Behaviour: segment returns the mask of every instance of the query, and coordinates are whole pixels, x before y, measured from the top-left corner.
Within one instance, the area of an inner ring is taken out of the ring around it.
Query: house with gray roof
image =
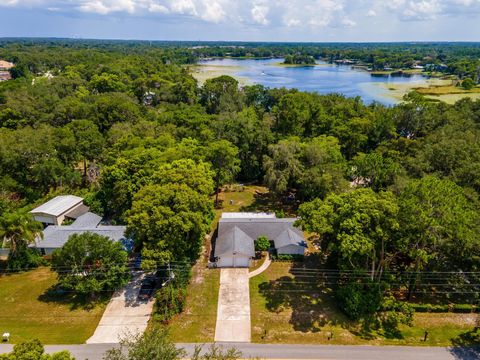
[[[110,238],[112,241],[121,242],[127,251],[131,250],[132,246],[132,242],[125,236],[126,226],[101,225],[102,218],[96,214],[88,212],[79,217],[70,225],[63,226],[61,225],[49,225],[43,232],[43,238],[37,238],[34,246],[44,255],[49,255],[56,249],[62,248],[72,234],[80,234],[88,232],[93,233]]]
[[[278,255],[304,255],[307,247],[303,232],[293,225],[297,219],[293,218],[276,218],[270,214],[249,216],[243,215],[236,217],[230,213],[225,213],[221,218],[218,225],[218,234],[215,244],[214,256],[216,260],[217,267],[248,267],[250,263],[251,259],[255,257],[255,249],[254,242],[261,236],[266,236],[274,245]]]

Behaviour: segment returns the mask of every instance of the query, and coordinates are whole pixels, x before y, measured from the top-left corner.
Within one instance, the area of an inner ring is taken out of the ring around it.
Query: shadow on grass
[[[278,314],[287,309],[291,309],[292,313],[289,322],[296,331],[315,333],[321,331],[327,325],[331,325],[344,327],[349,327],[349,322],[347,318],[340,313],[335,304],[331,288],[320,278],[311,275],[308,270],[313,262],[312,259],[306,259],[305,262],[293,262],[290,271],[291,276],[282,276],[277,279],[259,284],[259,292],[266,300],[266,306],[267,310]]]
[[[354,335],[366,340],[372,340],[381,337],[388,339],[403,339],[403,335],[396,326],[384,326],[379,328],[376,321],[372,318],[371,320],[353,321],[343,314],[334,296],[332,286],[337,280],[336,275],[328,275],[328,272],[312,272],[312,270],[321,268],[323,263],[320,254],[311,254],[302,262],[293,262],[290,267],[289,274],[270,281],[258,284],[259,292],[266,300],[266,310],[279,315],[286,310],[291,310],[291,315],[289,321],[295,331],[316,333],[322,331],[325,326],[337,326],[347,330]]]
[[[58,285],[54,285],[49,288],[42,294],[38,298],[38,300],[47,303],[55,303],[63,305],[68,305],[70,310],[75,310],[79,309],[86,310],[91,310],[99,304],[103,303],[108,302],[113,292],[111,293],[103,293],[100,295],[95,297],[78,295],[73,292],[68,291],[61,289]]]
[[[254,199],[253,203],[247,206],[243,206],[239,211],[246,212],[283,212],[286,217],[295,217],[298,208],[299,202],[294,200],[292,201],[288,200],[288,198],[275,196],[271,193],[267,192],[260,192],[256,191],[254,195]]]
[[[451,340],[453,346],[449,350],[455,359],[462,360],[474,360],[480,359],[480,327],[475,327],[473,330],[463,333]]]

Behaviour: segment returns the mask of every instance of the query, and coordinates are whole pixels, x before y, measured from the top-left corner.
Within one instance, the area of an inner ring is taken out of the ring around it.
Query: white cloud
[[[224,20],[226,14],[222,6],[219,2],[213,1],[205,1],[204,4],[204,8],[201,14],[201,17],[203,20],[215,23],[218,23]]]
[[[153,3],[149,5],[148,10],[149,12],[154,13],[167,14],[170,12],[168,8],[165,6],[161,4],[155,3]]]
[[[269,8],[266,3],[267,2],[262,2],[254,1],[253,6],[251,10],[251,16],[254,22],[265,26],[269,24],[270,22],[267,16],[268,16]]]
[[[179,17],[184,16],[200,21],[217,24],[224,23],[245,25],[254,24],[274,28],[285,27],[312,28],[341,27],[350,27],[362,22],[362,18],[376,17],[388,21],[390,19],[404,21],[435,20],[442,17],[469,16],[480,13],[480,0],[323,0],[0,0],[0,6],[46,9],[52,11],[75,12],[104,15],[120,14],[140,16],[147,14],[160,17],[174,16]]]

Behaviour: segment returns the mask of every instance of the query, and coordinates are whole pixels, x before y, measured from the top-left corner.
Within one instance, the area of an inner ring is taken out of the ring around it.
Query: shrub
[[[294,254],[296,255],[280,254],[273,254],[270,258],[274,261],[303,261],[305,257],[303,256],[305,255]]]
[[[191,268],[188,266],[181,266],[173,270],[175,276],[172,281],[158,291],[155,296],[154,319],[163,323],[166,324],[170,321],[173,316],[182,312],[184,308],[186,300],[186,289],[189,283],[191,276]]]
[[[432,305],[430,304],[411,304],[412,308],[416,311],[415,312],[423,313],[430,312],[432,308]]]
[[[16,271],[32,269],[42,265],[46,265],[46,262],[41,255],[38,250],[33,248],[29,248],[26,244],[22,244],[18,246],[15,252],[10,252],[8,257],[7,264],[7,269]]]
[[[260,236],[255,242],[255,250],[258,251],[267,251],[270,247],[270,243],[269,239],[265,236]]]
[[[455,304],[452,309],[453,312],[456,313],[469,313],[473,312],[474,308],[474,306],[470,304]]]
[[[347,316],[353,320],[359,320],[366,317],[369,317],[382,309],[383,291],[381,284],[370,282],[364,283],[356,282],[352,282],[339,287],[336,293],[337,300],[341,309]]]
[[[68,351],[63,351],[55,353],[50,355],[45,353],[43,344],[37,339],[32,340],[23,342],[15,345],[12,352],[7,355],[0,355],[0,359],[11,360],[75,360]]]
[[[182,312],[184,308],[186,299],[186,288],[182,287],[178,288],[171,284],[164,287],[158,291],[155,296],[156,301],[155,304],[155,319],[165,324],[169,322],[173,316]]]
[[[464,88],[466,90],[471,90],[476,85],[474,81],[470,78],[467,78],[463,80],[461,84],[462,88]]]
[[[448,312],[449,310],[449,306],[447,305],[431,305],[431,312],[436,313],[441,313]]]

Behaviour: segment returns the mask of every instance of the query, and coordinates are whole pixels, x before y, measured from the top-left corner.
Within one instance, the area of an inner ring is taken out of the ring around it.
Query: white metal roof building
[[[88,212],[89,208],[83,204],[83,198],[72,195],[62,195],[54,198],[34,209],[30,212],[33,216],[35,220],[46,224],[61,225],[66,217],[74,219]]]

